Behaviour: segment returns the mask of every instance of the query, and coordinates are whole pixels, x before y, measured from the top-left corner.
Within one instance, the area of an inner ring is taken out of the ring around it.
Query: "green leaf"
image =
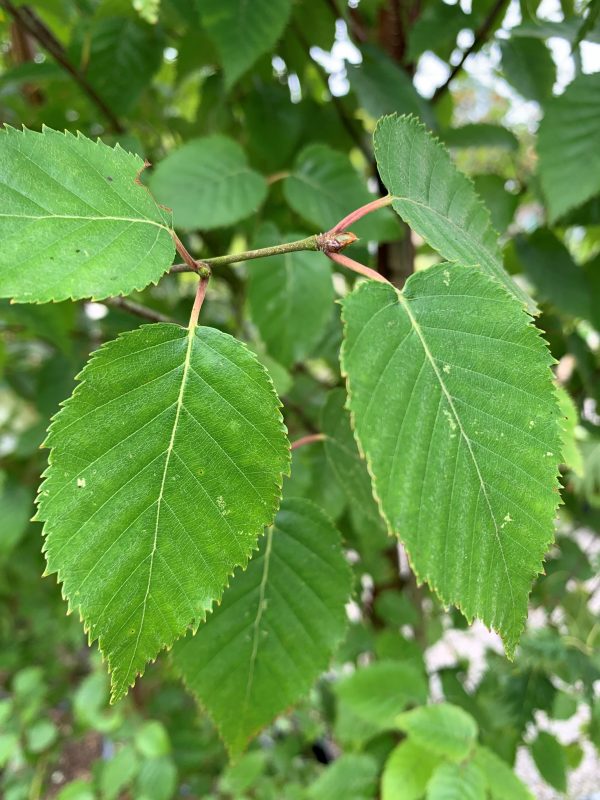
[[[58,736],[58,730],[55,724],[51,720],[45,719],[41,719],[28,728],[26,732],[26,741],[27,749],[32,753],[38,754],[49,748],[56,740]]]
[[[95,795],[90,782],[83,780],[76,780],[71,782],[60,790],[56,796],[57,800],[95,800]]]
[[[473,123],[454,128],[448,128],[439,134],[448,147],[464,148],[477,147],[497,147],[512,151],[517,151],[519,144],[517,138],[512,132],[502,126],[483,123]]]
[[[86,78],[117,117],[130,113],[162,63],[162,53],[165,40],[161,30],[138,19],[119,16],[112,16],[96,22],[93,27],[90,42],[85,37],[81,43],[82,56],[86,62]]]
[[[246,571],[237,572],[219,607],[215,609],[197,635],[176,646],[173,658],[187,685],[213,718],[232,756],[239,755],[249,739],[307,692],[320,672],[327,668],[331,655],[343,636],[346,624],[345,606],[351,589],[351,575],[342,553],[339,534],[322,511],[305,499],[284,500],[274,525],[262,540],[258,554],[254,556]]]
[[[539,731],[537,738],[530,744],[530,750],[536,765],[543,779],[560,792],[565,792],[567,788],[567,771],[565,751],[555,736],[545,731]]]
[[[353,210],[376,199],[368,190],[365,182],[356,171],[347,155],[334,150],[327,145],[311,144],[299,154],[291,174],[283,183],[284,196],[289,206],[306,221],[320,230],[328,230]],[[369,215],[352,226],[353,231],[361,238],[378,240],[399,238],[399,228],[393,215],[385,208],[373,214]]]
[[[582,317],[589,320],[592,313],[591,288],[585,271],[576,263],[563,243],[548,229],[540,228],[527,237],[520,235],[514,238],[516,253],[528,279],[533,283],[541,300],[550,302],[561,311],[576,317]]]
[[[349,401],[356,437],[368,464],[379,505],[390,530],[403,539],[418,580],[429,582],[444,603],[457,605],[469,620],[476,616],[502,634],[508,654],[512,654],[524,626],[531,583],[552,540],[558,495],[556,476],[561,447],[558,411],[550,369],[551,355],[524,310],[504,289],[477,268],[439,264],[410,277],[402,294],[388,284],[363,282],[344,301],[345,340],[340,359],[348,383]]]
[[[174,222],[177,227],[188,229],[198,228],[204,230],[231,225],[253,214],[263,202],[267,193],[267,184],[265,178],[249,167],[245,153],[236,141],[220,135],[215,135],[207,137],[192,139],[162,160],[150,176],[150,187],[159,201],[173,210]]]
[[[260,56],[272,50],[284,30],[290,15],[292,5],[291,0],[224,0],[200,0],[198,6],[202,22],[218,51],[225,74],[226,85],[229,89],[256,61]]]
[[[256,750],[245,754],[240,758],[234,762],[229,764],[222,774],[219,780],[219,788],[221,792],[231,795],[242,795],[249,790],[253,786],[264,771],[266,762],[266,752],[260,750]]]
[[[0,136],[0,185],[4,199],[0,216],[0,297],[10,297],[19,302],[43,302],[87,298],[102,299],[112,295],[125,295],[156,282],[171,265],[174,253],[169,214],[158,206],[137,179],[145,164],[140,158],[124,151],[117,145],[114,149],[79,135],[63,134],[45,128],[43,133],[7,128]]]
[[[334,297],[331,269],[325,256],[319,253],[300,251],[254,260],[249,267],[248,296],[251,317],[257,327],[270,355],[286,368],[306,358],[318,343],[331,316]],[[257,247],[304,238],[305,234],[288,234],[281,236],[272,224],[263,228],[256,244]]]
[[[544,106],[544,116],[540,124],[538,148],[541,185],[546,199],[550,219],[553,223],[566,212],[582,204],[600,191],[600,127],[598,123],[600,112],[600,72],[590,74],[581,74],[570,84],[562,95],[549,99]]]
[[[393,207],[415,232],[421,236],[447,260],[468,265],[479,265],[482,270],[498,280],[524,304],[531,306],[532,301],[504,270],[496,233],[492,228],[488,211],[476,195],[472,182],[454,166],[446,149],[415,118],[391,116],[380,119],[374,135],[374,147],[379,171],[384,184],[393,197]]]
[[[31,490],[18,483],[5,473],[0,470],[0,518],[2,522],[2,529],[0,535],[0,561],[10,553],[23,536],[27,528],[32,515],[33,499]]]
[[[121,749],[108,761],[101,762],[101,768],[99,782],[102,800],[116,800],[119,796],[122,790],[129,786],[139,772],[140,764],[133,747],[127,745]]]
[[[160,8],[160,0],[133,0],[133,6],[143,20],[151,24],[156,24],[158,20]]]
[[[492,800],[533,800],[533,795],[515,774],[508,764],[491,750],[486,747],[478,746],[473,761],[484,775],[488,792]]]
[[[307,800],[372,800],[375,796],[376,782],[378,769],[376,761],[372,756],[365,754],[349,754],[343,755],[332,763],[307,790]]]
[[[581,478],[584,476],[584,470],[583,457],[576,436],[576,429],[579,423],[579,415],[577,409],[573,400],[563,386],[557,385],[557,397],[561,413],[563,434],[562,439],[562,462],[571,469],[574,474]]]
[[[442,61],[448,61],[452,52],[455,48],[457,35],[463,29],[470,27],[471,17],[462,11],[460,4],[450,5],[443,3],[427,4],[409,29],[409,44],[406,59],[408,63],[416,62],[423,51],[433,51]]]
[[[500,233],[504,233],[512,221],[519,202],[518,196],[506,190],[504,178],[498,175],[489,174],[473,175],[473,180],[477,193],[485,203],[490,212],[492,224],[495,230]]]
[[[526,99],[542,102],[551,95],[554,82],[556,78],[556,68],[549,50],[544,42],[536,38],[518,37],[513,37],[499,41],[502,58],[502,70],[507,81]]]
[[[380,48],[365,45],[362,49],[362,61],[360,65],[348,67],[348,76],[352,88],[356,94],[363,109],[375,119],[385,114],[398,113],[410,113],[426,118],[428,113],[425,103],[416,90],[407,72]]]
[[[80,375],[81,382],[52,423],[46,443],[52,450],[38,500],[38,518],[45,522],[47,573],[57,573],[70,607],[79,611],[91,640],[97,639],[112,672],[112,699],[122,697],[149,660],[191,627],[195,630],[222,592],[235,566],[246,565],[263,527],[271,522],[279,500],[283,472],[287,470],[289,454],[277,398],[265,371],[242,343],[212,328],[184,329],[172,324],[154,324],[126,333],[98,350]]]
[[[386,762],[382,777],[382,800],[421,800],[425,793],[427,785],[433,772],[440,760],[439,756],[420,746],[408,738],[394,749]]]
[[[348,499],[358,529],[364,530],[366,535],[373,538],[373,532],[386,529],[373,496],[371,482],[365,461],[361,459],[351,427],[349,415],[345,408],[346,394],[343,389],[335,389],[328,394],[321,416],[321,429],[325,436],[325,452],[331,468]]]
[[[422,673],[417,667],[397,661],[381,661],[359,669],[350,676],[341,680],[335,687],[335,692],[341,701],[348,706],[353,713],[382,730],[393,728],[398,714],[410,705],[426,703],[428,695],[428,685]]]
[[[137,798],[144,798],[148,800],[170,800],[176,796],[177,786],[177,768],[170,758],[164,756],[146,760],[142,765],[136,780]]]
[[[426,796],[427,800],[485,800],[486,796],[485,787],[485,780],[483,774],[477,765],[471,761],[463,764],[445,763],[438,766],[428,784]]]
[[[170,751],[170,745],[168,732],[160,722],[156,721],[147,721],[137,731],[135,737],[135,745],[139,753],[147,759],[156,759],[168,755]]]
[[[396,726],[408,735],[410,741],[430,751],[453,761],[461,761],[467,757],[475,745],[478,731],[476,721],[461,708],[447,703],[441,703],[433,705],[422,706],[399,715],[396,719]]]

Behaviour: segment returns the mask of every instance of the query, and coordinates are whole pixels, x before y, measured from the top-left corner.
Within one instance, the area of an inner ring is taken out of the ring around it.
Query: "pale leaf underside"
[[[112,148],[81,136],[44,129],[43,133],[7,128],[0,136],[0,239],[0,296],[31,303],[88,298],[100,299],[113,295],[125,295],[156,282],[171,265],[175,251],[171,233],[170,213],[159,207],[138,178],[144,164],[142,159],[117,147]]]
[[[80,384],[51,424],[46,444],[51,447],[50,462],[39,495],[38,519],[45,521],[47,572],[57,572],[70,608],[79,610],[92,641],[97,639],[112,672],[113,698],[122,696],[151,659],[191,627],[195,629],[222,592],[235,567],[246,564],[265,525],[271,523],[280,498],[282,475],[288,468],[289,452],[277,397],[263,368],[243,345],[224,333],[204,327],[188,332],[176,325],[156,324],[127,333],[98,350],[82,373]]]
[[[428,581],[445,603],[458,605],[470,621],[475,615],[502,634],[508,653],[512,653],[524,625],[529,591],[553,536],[554,517],[559,498],[556,478],[561,449],[559,419],[550,366],[551,355],[521,306],[478,268],[442,264],[411,276],[403,293],[386,284],[363,283],[344,302],[345,340],[342,351],[342,366],[348,382],[349,400],[357,440],[368,463],[379,504],[390,529],[404,541],[418,579]]]
[[[305,499],[284,500],[273,527],[262,540],[259,553],[253,557],[246,571],[236,573],[219,607],[214,610],[197,634],[178,644],[174,650],[174,661],[187,685],[211,715],[232,755],[237,755],[252,736],[306,693],[320,672],[326,669],[333,652],[343,636],[346,624],[345,606],[351,590],[351,574],[342,552],[339,534],[321,510]]]

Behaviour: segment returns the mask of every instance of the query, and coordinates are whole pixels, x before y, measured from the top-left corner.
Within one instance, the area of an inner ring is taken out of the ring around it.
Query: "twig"
[[[373,155],[360,133],[357,129],[352,120],[347,114],[342,101],[336,96],[331,93],[328,80],[329,76],[325,69],[311,57],[311,61],[315,65],[326,88],[329,93],[332,104],[337,113],[341,123],[348,133],[350,137],[363,154],[368,164],[373,164]],[[295,25],[293,29],[302,46],[310,57],[310,46],[300,29]]]
[[[103,114],[109,122],[114,131],[118,133],[123,133],[125,129],[112,110],[83,75],[70,61],[61,44],[52,33],[33,11],[26,7],[17,7],[9,0],[0,0],[0,6],[28,32],[60,65],[65,71],[69,73],[82,90]]]
[[[170,273],[195,272],[200,273],[203,268],[209,269],[214,266],[221,266],[266,257],[301,251],[320,251],[326,254],[330,252],[337,252],[356,241],[357,237],[353,233],[344,231],[337,231],[333,230],[323,234],[316,234],[303,239],[263,248],[234,253],[207,259],[195,260],[191,257],[181,242],[174,233],[174,237],[177,249],[184,259],[185,263],[172,265]]]
[[[497,0],[476,32],[471,46],[464,51],[459,62],[453,68],[446,82],[436,90],[431,100],[432,103],[436,103],[448,90],[451,82],[463,67],[469,56],[478,50],[484,44],[491,29],[499,13],[507,4],[507,0]]]
[[[105,304],[111,307],[117,308],[129,313],[153,322],[159,322],[174,323],[175,320],[159,312],[145,306],[121,297],[115,297],[101,301]]]

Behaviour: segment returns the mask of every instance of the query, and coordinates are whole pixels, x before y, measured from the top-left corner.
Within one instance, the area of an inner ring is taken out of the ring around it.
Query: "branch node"
[[[327,255],[340,252],[345,248],[358,240],[358,238],[353,232],[335,232],[330,231],[320,234],[316,237],[317,249]]]

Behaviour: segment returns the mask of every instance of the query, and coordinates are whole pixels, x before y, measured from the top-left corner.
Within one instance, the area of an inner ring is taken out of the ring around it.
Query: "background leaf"
[[[111,16],[98,21],[94,27],[90,41],[84,40],[80,45],[82,50],[87,50],[84,57],[86,78],[118,117],[129,114],[135,106],[143,92],[162,63],[162,52],[165,42],[163,31],[138,19],[118,16]]]
[[[284,180],[284,197],[292,209],[318,230],[328,230],[353,209],[376,199],[368,190],[366,184],[358,174],[347,156],[325,145],[315,144],[303,150],[297,158],[291,175]],[[386,208],[364,218],[351,227],[357,236],[368,239],[398,238],[399,231],[397,222]]]
[[[488,747],[478,746],[475,754],[474,761],[484,775],[490,797],[494,800],[533,800],[533,795],[515,774],[509,765]]]
[[[386,762],[382,778],[382,800],[420,800],[424,796],[427,785],[435,768],[440,761],[440,757],[426,748],[419,745],[410,739],[406,739],[394,749]]]
[[[198,7],[203,24],[218,50],[225,74],[227,87],[231,87],[243,73],[247,71],[261,55],[271,50],[283,32],[291,11],[291,0],[225,0],[200,0]]]
[[[434,772],[427,787],[427,800],[485,800],[485,783],[483,774],[474,762],[467,762],[463,764],[447,763],[439,765]]]
[[[556,68],[549,50],[545,43],[539,39],[523,37],[517,37],[500,41],[500,48],[502,56],[502,69],[507,80],[524,98],[542,103],[551,94],[556,75]]]
[[[159,201],[173,210],[175,226],[183,228],[207,230],[232,224],[248,216],[257,210],[266,197],[267,185],[263,177],[249,167],[244,151],[238,143],[224,136],[215,135],[191,140],[160,162],[150,177],[150,187]]]
[[[333,312],[334,293],[330,266],[325,256],[320,253],[299,251],[266,258],[253,260],[249,266],[248,295],[251,318],[258,328],[269,354],[285,367],[289,367],[309,356],[321,338],[325,324]],[[268,246],[276,242],[292,241],[304,238],[307,234],[291,233],[282,237],[274,225],[264,225],[255,243],[256,247]]]
[[[550,220],[554,221],[566,212],[580,205],[600,191],[600,128],[597,123],[600,112],[600,71],[589,75],[581,74],[568,86],[562,95],[549,99],[544,106],[544,116],[540,125],[538,146],[540,178],[548,209]]]
[[[339,534],[322,511],[305,499],[284,500],[274,525],[261,541],[260,549],[244,572],[237,572],[219,607],[215,609],[197,635],[179,644],[174,651],[175,664],[186,684],[213,718],[232,756],[238,755],[251,737],[306,693],[319,673],[326,668],[334,650],[342,638],[346,625],[345,607],[351,588],[351,574],[341,551]],[[222,681],[225,673],[228,677],[227,684]]]
[[[46,443],[52,450],[39,497],[38,519],[45,521],[47,572],[57,573],[71,609],[79,609],[91,639],[97,639],[112,672],[113,698],[122,697],[149,660],[184,633],[189,625],[195,630],[220,595],[235,566],[246,564],[264,525],[269,524],[279,501],[282,474],[288,467],[288,448],[275,394],[266,373],[241,343],[218,331],[204,327],[188,332],[176,325],[153,324],[128,333],[98,350],[81,374],[79,386],[52,423]]]
[[[428,689],[427,682],[419,669],[413,665],[391,660],[376,662],[343,679],[336,685],[335,690],[338,697],[355,714],[383,730],[395,727],[396,716],[408,706],[421,704],[427,701]]]
[[[459,707],[446,703],[440,703],[417,708],[399,715],[396,719],[397,727],[408,735],[410,741],[434,753],[457,762],[462,761],[467,757],[473,748],[477,737],[478,730],[474,719]]]
[[[546,782],[561,792],[566,792],[567,788],[565,751],[555,736],[545,731],[540,731],[530,746],[531,754],[540,773]]]

